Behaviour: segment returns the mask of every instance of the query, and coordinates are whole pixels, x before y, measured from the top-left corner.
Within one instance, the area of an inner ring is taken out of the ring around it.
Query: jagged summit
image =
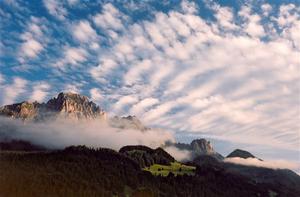
[[[0,107],[0,115],[13,118],[24,119],[22,120],[28,119],[32,119],[36,118],[41,107],[42,109],[44,104],[39,104],[41,103],[35,102],[23,101],[23,102],[10,105],[5,105],[7,106]]]
[[[60,92],[57,97],[50,99],[47,103],[30,102],[26,101],[19,103],[4,106],[0,108],[0,115],[8,117],[21,119],[24,120],[44,120],[49,118],[58,117],[62,117],[80,119],[92,119],[99,118],[106,119],[106,113],[98,106],[93,102],[88,99],[88,97],[79,94],[68,92],[66,93]]]
[[[192,149],[197,152],[203,154],[214,154],[215,152],[209,140],[208,142],[207,140],[202,138],[203,139],[197,139],[192,141],[190,145],[191,145]]]
[[[57,96],[52,98],[45,103],[32,102],[26,101],[19,103],[4,106],[0,108],[0,116],[2,116],[16,119],[20,119],[26,121],[30,120],[35,121],[47,121],[59,118],[59,119],[63,118],[75,120],[83,120],[98,119],[105,120],[112,127],[123,129],[132,129],[144,131],[151,129],[145,126],[136,116],[132,116],[122,117],[116,116],[111,118],[107,118],[106,112],[93,102],[86,96],[75,93],[69,92],[60,92]]]
[[[101,117],[105,116],[105,112],[98,106],[93,102],[89,100],[87,96],[84,96],[79,94],[68,92],[67,93],[61,92],[61,94],[60,92],[56,98],[54,98],[50,99],[46,104],[48,109],[52,111],[57,112],[63,115],[73,117],[78,119],[85,118],[89,119],[90,118],[94,118]]]
[[[199,138],[201,139],[196,139],[191,142],[190,144],[180,143],[169,143],[165,145],[168,146],[174,146],[179,149],[182,150],[186,150],[191,152],[192,156],[192,158],[197,158],[195,157],[206,155],[211,156],[219,160],[223,160],[224,158],[224,157],[213,149],[213,147],[209,141],[203,138]]]

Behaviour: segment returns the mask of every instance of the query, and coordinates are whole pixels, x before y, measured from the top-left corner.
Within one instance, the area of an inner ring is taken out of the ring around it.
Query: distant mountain
[[[229,154],[226,158],[230,158],[237,157],[245,159],[250,158],[256,158],[260,160],[262,160],[258,158],[254,156],[254,155],[247,151],[239,149],[235,149],[234,151]]]
[[[208,155],[209,155],[219,160],[223,160],[224,158],[223,156],[214,150],[210,142],[210,141],[207,140],[202,138],[203,139],[197,139],[193,140],[190,144],[180,143],[174,143],[168,142],[166,145],[166,147],[170,146],[174,146],[179,149],[182,150],[186,150],[191,152],[192,156],[192,158],[196,158],[197,156]]]
[[[148,167],[154,164],[170,165],[170,163],[175,161],[175,159],[168,153],[161,148],[152,149],[146,146],[138,145],[136,146],[128,146],[122,147],[119,151],[120,153],[125,155],[137,162],[140,166],[141,168]]]
[[[0,108],[0,115],[8,117],[26,120],[42,121],[51,119],[52,118],[60,118],[83,119],[106,119],[106,113],[98,106],[93,102],[89,101],[88,97],[73,93],[64,93],[62,92],[55,98],[50,99],[47,103],[42,103],[25,101],[23,102],[4,106]]]

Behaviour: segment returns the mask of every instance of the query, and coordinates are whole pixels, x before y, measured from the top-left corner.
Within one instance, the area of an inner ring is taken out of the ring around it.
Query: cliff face
[[[0,108],[0,115],[13,118],[18,118],[24,120],[33,120],[37,121],[42,120],[46,120],[50,118],[61,118],[84,119],[106,119],[106,114],[101,108],[91,101],[85,96],[73,93],[61,93],[55,98],[50,99],[47,103],[30,102],[26,101],[20,103],[9,105],[4,106]]]
[[[214,154],[215,152],[210,142],[205,139],[195,139],[197,140],[193,140],[190,145],[193,151],[194,151],[200,154]]]
[[[170,143],[165,146],[174,146],[179,149],[181,150],[185,150],[190,151],[192,155],[192,159],[197,157],[200,156],[207,155],[213,157],[218,160],[223,160],[224,158],[224,157],[213,149],[213,147],[209,141],[205,139],[201,138],[202,139],[197,139],[192,141],[190,144],[180,143]]]
[[[30,119],[35,119],[38,115],[41,108],[43,108],[43,104],[40,104],[36,102],[33,103],[25,101],[20,103],[9,105],[7,105],[0,108],[0,115],[6,116],[7,117],[16,118],[24,120]]]
[[[48,110],[52,112],[57,113],[62,116],[69,117],[67,118],[84,119],[92,119],[99,118],[106,119],[106,114],[101,108],[91,101],[89,101],[88,97],[77,94],[71,93],[60,93],[57,97],[49,100],[46,105]]]
[[[22,119],[24,121],[47,121],[55,119],[59,119],[64,118],[74,120],[102,120],[107,122],[111,127],[123,129],[132,129],[136,130],[145,131],[150,129],[142,124],[142,123],[137,117],[133,116],[122,117],[116,116],[112,118],[107,118],[106,112],[98,106],[87,97],[79,94],[71,93],[62,93],[57,94],[57,97],[51,99],[45,103],[32,102],[26,101],[19,103],[4,106],[0,108],[0,116],[18,119]]]

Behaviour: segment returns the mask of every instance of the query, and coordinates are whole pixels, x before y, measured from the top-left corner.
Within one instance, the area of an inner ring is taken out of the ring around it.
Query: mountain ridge
[[[35,102],[25,101],[4,106],[0,106],[0,116],[6,117],[14,119],[20,119],[23,121],[29,121],[38,122],[49,121],[57,119],[68,119],[80,121],[83,120],[99,120],[105,122],[110,126],[114,128],[127,129],[131,129],[145,131],[152,129],[143,124],[137,117],[133,115],[108,117],[108,113],[103,110],[102,108],[92,101],[86,96],[75,93],[69,92],[60,92],[57,96],[50,99],[46,102],[38,103],[40,102],[34,101]]]
[[[42,103],[25,101],[18,103],[7,105],[0,107],[0,115],[18,119],[21,119],[25,121],[29,120],[40,121],[51,118],[71,118],[79,120],[80,119],[106,119],[106,112],[85,96],[79,94],[68,92],[67,93],[61,92],[56,97],[49,99],[46,103]]]

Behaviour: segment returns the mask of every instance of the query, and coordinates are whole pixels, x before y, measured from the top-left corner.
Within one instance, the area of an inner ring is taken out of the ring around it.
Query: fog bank
[[[0,117],[0,140],[9,139],[16,139],[29,141],[34,144],[54,149],[61,148],[72,145],[84,145],[92,147],[104,147],[119,150],[122,146],[129,145],[145,145],[154,148],[162,145],[167,141],[175,141],[171,132],[157,129],[151,129],[143,132],[139,130],[114,128],[108,125],[106,122],[97,120],[81,121],[75,121],[63,119],[36,123],[28,121],[24,122],[20,120]]]
[[[232,157],[234,158],[225,158],[224,161],[225,162],[233,163],[243,165],[252,166],[269,168],[276,169],[291,169],[295,171],[299,172],[300,168],[300,163],[297,163],[284,160],[276,160],[262,161],[256,158],[247,158],[247,159],[236,157]]]

